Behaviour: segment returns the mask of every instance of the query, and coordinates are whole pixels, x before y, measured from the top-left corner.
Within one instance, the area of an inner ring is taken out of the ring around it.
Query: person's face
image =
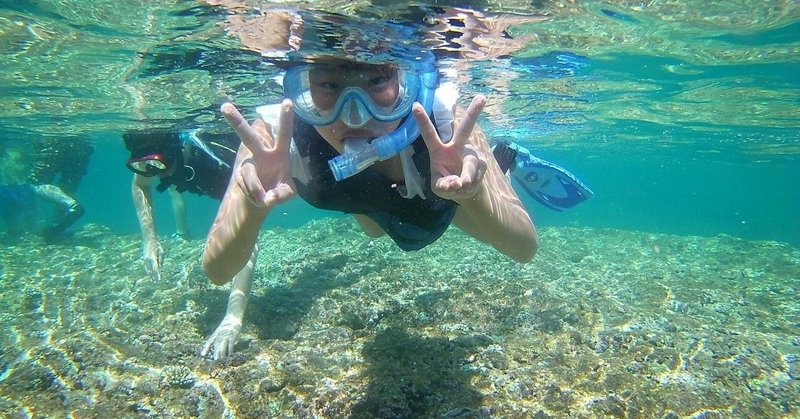
[[[311,85],[311,95],[315,105],[322,111],[333,109],[341,93],[349,87],[355,87],[365,92],[373,103],[380,107],[392,107],[396,102],[400,93],[397,69],[391,65],[371,65],[342,62],[342,63],[328,63],[315,65],[309,72],[309,77]],[[371,118],[362,126],[356,127],[346,124],[341,115],[331,125],[315,127],[322,137],[338,151],[343,152],[345,140],[353,138],[375,138],[396,130],[400,121],[381,122]],[[341,113],[349,112],[352,107],[346,106]]]

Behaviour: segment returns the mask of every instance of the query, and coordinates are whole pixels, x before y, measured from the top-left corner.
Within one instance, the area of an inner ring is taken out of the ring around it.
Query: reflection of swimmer
[[[491,15],[474,10],[459,8],[441,9],[441,13],[432,15],[428,18],[434,25],[427,31],[430,42],[437,55],[450,57],[448,64],[454,71],[460,85],[467,85],[471,83],[470,73],[473,68],[480,66],[490,73],[482,79],[495,93],[490,96],[491,102],[484,110],[492,122],[506,126],[512,126],[513,122],[506,111],[504,104],[512,82],[520,75],[511,65],[510,60],[514,53],[522,50],[537,40],[535,35],[514,37],[508,32],[513,26],[543,22],[548,18],[544,16],[528,16],[508,14]]]
[[[18,184],[14,185],[0,185],[0,215],[8,232],[14,236],[34,229],[38,215],[38,203],[42,201],[52,203],[59,208],[53,224],[39,232],[45,237],[50,238],[61,234],[71,225],[84,214],[84,210],[78,202],[55,185],[47,185]]]
[[[434,24],[428,29],[428,35],[432,43],[431,47],[441,55],[445,54],[459,58],[466,58],[465,62],[472,60],[487,60],[510,57],[514,53],[523,49],[537,39],[534,35],[518,37],[512,37],[508,31],[512,26],[544,22],[548,18],[544,16],[529,16],[506,14],[491,15],[470,9],[458,8],[440,9],[441,13],[429,15],[428,20]]]

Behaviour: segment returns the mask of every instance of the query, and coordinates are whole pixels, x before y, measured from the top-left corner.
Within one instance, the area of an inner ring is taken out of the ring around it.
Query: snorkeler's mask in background
[[[159,176],[167,173],[180,157],[181,149],[181,141],[180,132],[173,130],[129,130],[123,133],[123,138],[126,148],[132,153],[126,163],[127,168],[137,174],[147,177]]]
[[[129,159],[126,163],[127,168],[135,173],[145,177],[151,177],[165,174],[168,170],[168,166],[166,158],[163,154],[152,154]]]

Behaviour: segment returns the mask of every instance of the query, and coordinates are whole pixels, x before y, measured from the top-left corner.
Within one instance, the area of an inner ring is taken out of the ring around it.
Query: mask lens
[[[130,159],[127,163],[127,167],[132,171],[140,175],[148,177],[159,175],[167,170],[167,166],[164,160],[164,156],[159,154],[155,154],[133,159]]]
[[[356,110],[358,114],[359,125],[363,126],[370,117],[383,122],[395,121],[401,119],[407,115],[418,95],[420,87],[420,77],[415,71],[402,69],[387,65],[378,66],[372,65],[341,66],[331,65],[305,65],[290,69],[284,77],[284,92],[293,102],[296,114],[305,121],[313,125],[322,126],[331,124],[344,114],[345,119],[352,120]]]

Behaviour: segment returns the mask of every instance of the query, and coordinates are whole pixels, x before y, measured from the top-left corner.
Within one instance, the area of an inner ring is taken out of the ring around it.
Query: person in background
[[[228,136],[218,136],[213,139],[205,135],[207,140],[200,139],[197,133],[192,131],[164,130],[145,130],[143,131],[126,131],[123,135],[125,146],[131,153],[126,165],[133,172],[132,197],[135,206],[143,240],[143,258],[147,272],[154,278],[159,278],[163,257],[163,250],[158,240],[153,217],[152,202],[152,188],[158,179],[156,190],[160,192],[169,191],[171,197],[177,230],[174,236],[186,239],[190,238],[186,215],[186,208],[182,193],[188,192],[220,199],[224,193],[231,171],[231,163],[239,143]]]
[[[164,253],[157,236],[152,201],[152,189],[157,180],[156,191],[169,191],[172,201],[178,236],[185,239],[190,237],[186,219],[186,210],[182,194],[188,192],[221,200],[228,185],[239,141],[235,136],[205,133],[197,131],[159,130],[138,131],[127,131],[122,135],[125,145],[131,154],[125,165],[134,173],[132,183],[132,197],[141,230],[143,245],[142,253],[146,271],[154,280],[160,280]],[[242,317],[247,299],[242,297],[248,293],[252,280],[254,263],[258,253],[257,249],[252,249],[250,262],[233,276],[234,287],[230,294],[226,316],[205,344],[201,354],[205,356],[213,349],[215,358],[225,357],[231,350],[241,329]]]
[[[35,230],[38,217],[39,204],[43,202],[53,204],[58,209],[56,217],[51,225],[37,232],[44,238],[50,240],[59,236],[84,214],[84,209],[77,201],[55,185],[14,184],[10,185],[0,185],[0,216],[8,233],[17,236],[26,232]]]
[[[14,236],[30,231],[36,231],[38,227],[40,203],[51,203],[56,209],[51,225],[36,232],[49,241],[58,237],[85,213],[84,209],[78,201],[59,186],[48,183],[53,179],[40,180],[33,177],[31,165],[35,166],[40,156],[35,148],[31,149],[28,144],[23,145],[4,141],[0,146],[0,215],[7,231]],[[39,144],[37,139],[33,145]],[[64,159],[70,158],[62,155]]]
[[[65,192],[73,195],[77,192],[80,182],[87,172],[88,166],[95,147],[87,140],[79,137],[58,138],[49,137],[45,138],[39,138],[32,141],[31,170],[28,181],[33,184],[48,184],[55,185]]]

